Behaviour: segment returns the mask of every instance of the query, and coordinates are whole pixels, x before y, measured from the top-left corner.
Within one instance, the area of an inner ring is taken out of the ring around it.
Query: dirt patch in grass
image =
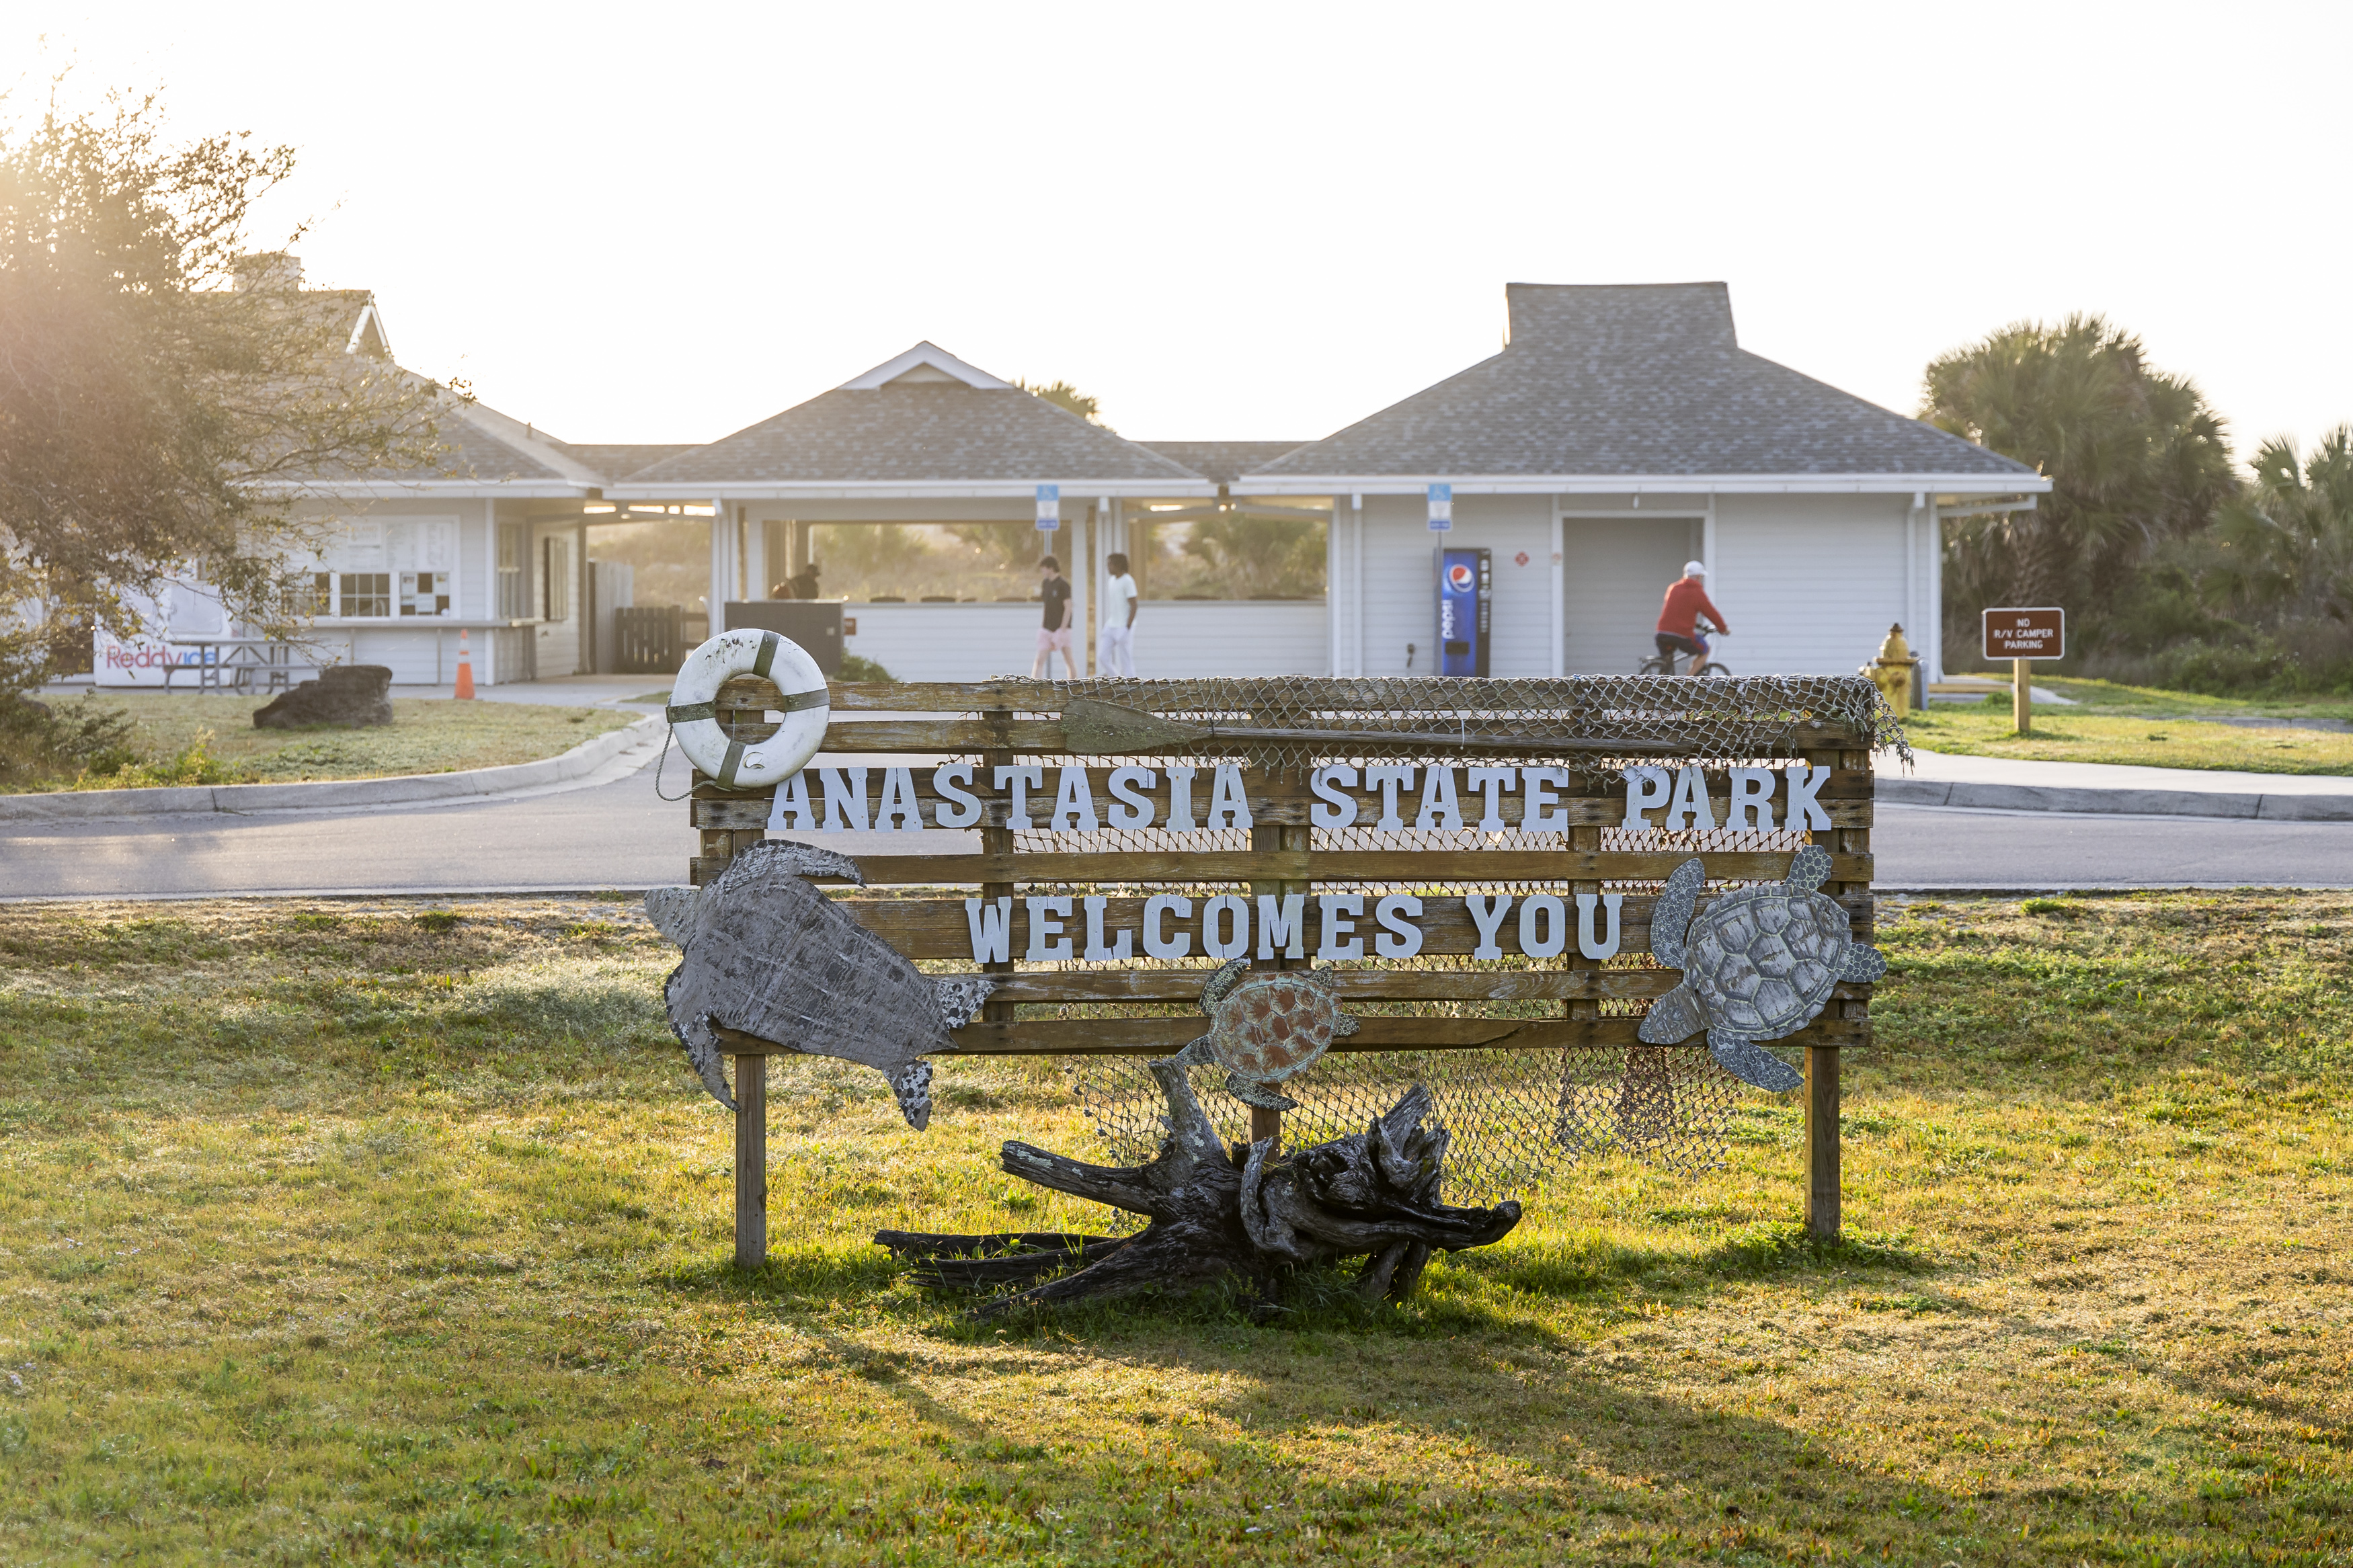
[[[2252,893],[1886,902],[1879,932],[1894,965],[1876,1007],[1881,1047],[1849,1063],[1848,1246],[1821,1251],[1799,1238],[1796,1108],[1756,1095],[1721,1169],[1689,1184],[1604,1161],[1530,1194],[1530,1218],[1504,1245],[1439,1262],[1411,1306],[1375,1311],[1332,1297],[1261,1328],[1216,1296],[977,1331],[893,1276],[871,1230],[1091,1228],[1102,1216],[999,1173],[993,1151],[1008,1136],[1085,1154],[1089,1140],[1052,1065],[944,1063],[932,1130],[908,1131],[877,1074],[816,1058],[774,1069],[771,1188],[776,1258],[756,1279],[729,1269],[728,1122],[687,1077],[654,999],[672,957],[629,904],[586,900],[0,907],[0,1558],[413,1562],[1735,1563],[2333,1563],[2353,1547],[2353,1277],[2347,1041],[2353,1037],[2353,898]]]
[[[589,738],[635,721],[641,714],[600,708],[396,698],[393,725],[355,729],[256,730],[251,718],[267,698],[159,693],[103,694],[61,706],[69,711],[106,710],[126,713],[134,721],[126,742],[139,761],[123,772],[0,782],[0,789],[113,788],[159,784],[262,782],[364,778],[448,772],[533,761],[558,754]]]

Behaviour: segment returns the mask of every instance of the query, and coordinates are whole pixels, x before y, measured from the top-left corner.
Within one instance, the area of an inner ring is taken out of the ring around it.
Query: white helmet
[[[1704,564],[1698,560],[1686,562],[1682,574],[1686,577],[1704,577],[1706,574]]]

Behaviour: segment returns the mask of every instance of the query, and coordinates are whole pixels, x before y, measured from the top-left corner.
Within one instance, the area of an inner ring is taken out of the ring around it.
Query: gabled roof
[[[592,489],[603,485],[605,476],[573,455],[565,443],[478,402],[448,408],[439,426],[440,437],[448,449],[443,460],[451,471],[447,477],[457,481],[548,480]]]
[[[1932,426],[1894,414],[1738,347],[1725,284],[1707,284],[1588,286],[1508,285],[1510,337],[1504,352],[1322,440],[1298,448],[1245,475],[1293,479],[1388,476],[1477,479],[1790,476],[1978,477],[2010,487],[2044,489],[2033,470]]]
[[[963,361],[926,340],[842,384],[841,390],[872,390],[892,384],[934,384],[953,383],[980,390],[1010,389],[1011,384]]]
[[[1296,441],[1148,441],[1140,443],[1211,481],[1226,484],[1306,444]]]
[[[1198,489],[1201,478],[1175,461],[978,370],[928,343],[923,344],[830,391],[711,444],[684,451],[631,476],[632,486],[807,486],[911,484],[927,486],[1163,482]]]

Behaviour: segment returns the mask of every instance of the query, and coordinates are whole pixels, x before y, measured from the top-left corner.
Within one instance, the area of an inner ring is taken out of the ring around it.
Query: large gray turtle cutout
[[[786,840],[770,840],[746,849],[704,889],[656,888],[645,899],[656,927],[685,952],[663,987],[670,1024],[709,1093],[730,1110],[737,1108],[722,1067],[725,1051],[712,1026],[728,1026],[793,1048],[871,1066],[885,1075],[910,1125],[920,1131],[929,1122],[931,1067],[923,1055],[952,1047],[948,1033],[975,1016],[996,983],[982,976],[930,977],[811,885],[809,877],[834,877],[864,885],[855,861],[831,851]]]
[[[1838,983],[1875,981],[1887,971],[1886,958],[1873,947],[1853,942],[1847,910],[1816,889],[1829,877],[1832,858],[1818,845],[1799,850],[1785,883],[1736,889],[1717,898],[1695,921],[1693,913],[1706,877],[1701,858],[1690,858],[1672,872],[1652,913],[1651,952],[1662,963],[1683,970],[1683,983],[1655,1002],[1639,1027],[1639,1038],[1651,1044],[1677,1044],[1705,1029],[1710,1052],[1725,1069],[1747,1083],[1776,1093],[1799,1086],[1803,1075],[1754,1043],[1792,1035],[1818,1016]]]

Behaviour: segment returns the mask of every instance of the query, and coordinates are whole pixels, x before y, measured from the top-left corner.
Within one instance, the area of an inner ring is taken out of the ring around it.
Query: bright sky
[[[2197,377],[2248,448],[2273,432],[2309,437],[2353,414],[2353,308],[2337,183],[2353,103],[2342,84],[2353,6],[2273,5],[609,5],[173,4],[19,0],[0,17],[0,56],[23,103],[69,58],[75,91],[162,86],[180,132],[240,129],[300,148],[303,164],[259,239],[315,218],[300,247],[311,282],[376,289],[402,361],[430,374],[470,378],[487,403],[574,441],[708,441],[839,383],[924,337],[1000,375],[1068,379],[1101,396],[1113,425],[1141,438],[1309,438],[1328,433],[1495,351],[1505,282],[1728,281],[1745,346],[1908,414],[1928,358],[2016,319],[2096,310],[2143,335],[2158,365]]]

